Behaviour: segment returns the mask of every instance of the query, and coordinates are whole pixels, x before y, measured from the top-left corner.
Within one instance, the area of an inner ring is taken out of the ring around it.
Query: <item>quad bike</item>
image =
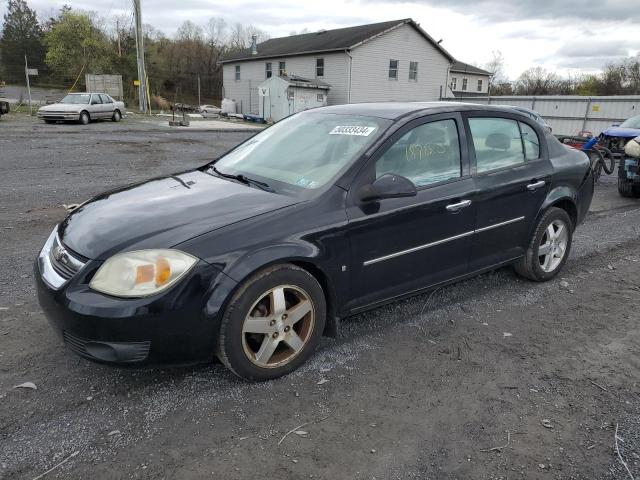
[[[640,197],[640,136],[627,142],[624,149],[624,153],[620,161],[618,172],[618,190],[621,196],[628,197]]]
[[[574,136],[557,137],[562,143],[570,147],[583,151],[590,158],[595,182],[598,181],[603,171],[608,175],[612,174],[615,168],[616,156],[607,148],[599,143],[599,137]]]

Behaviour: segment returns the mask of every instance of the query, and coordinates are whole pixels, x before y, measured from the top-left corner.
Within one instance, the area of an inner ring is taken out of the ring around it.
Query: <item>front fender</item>
[[[325,334],[335,337],[338,323],[336,313],[339,300],[336,294],[336,283],[342,281],[346,287],[346,279],[336,278],[336,274],[328,262],[322,263],[323,253],[318,246],[304,242],[299,243],[287,242],[249,251],[244,255],[234,258],[232,262],[227,264],[223,274],[216,280],[217,284],[213,287],[205,308],[207,317],[215,319],[216,323],[216,331],[223,314],[232,297],[241,286],[243,282],[259,271],[276,264],[293,263],[309,271],[320,283],[325,293],[327,304],[327,319]]]
[[[226,274],[237,282],[241,282],[254,273],[276,263],[283,263],[299,261],[308,261],[316,265],[316,260],[320,255],[320,249],[315,245],[307,243],[298,243],[288,242],[280,244],[271,245],[247,252],[245,255],[235,258],[232,263],[228,264],[225,270]]]

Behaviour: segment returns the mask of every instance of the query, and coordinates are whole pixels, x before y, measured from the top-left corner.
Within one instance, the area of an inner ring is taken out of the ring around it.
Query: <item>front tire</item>
[[[82,112],[81,113],[79,119],[79,123],[83,125],[88,125],[90,122],[90,117],[88,113],[89,112],[84,111]]]
[[[233,297],[224,314],[220,328],[217,349],[218,358],[234,373],[244,379],[261,381],[274,379],[294,371],[309,358],[320,343],[326,320],[326,304],[323,290],[317,280],[306,270],[290,264],[272,266],[247,280]]]
[[[531,280],[541,282],[550,280],[558,274],[566,262],[571,249],[573,228],[573,223],[565,210],[553,207],[545,212],[537,225],[529,245],[524,256],[515,263],[515,269],[518,274]]]
[[[121,114],[119,110],[115,110],[112,116],[112,121],[117,123],[118,121],[119,123],[122,117]]]

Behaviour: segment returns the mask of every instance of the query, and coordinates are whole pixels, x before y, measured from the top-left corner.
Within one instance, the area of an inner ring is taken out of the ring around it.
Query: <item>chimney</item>
[[[257,50],[257,35],[252,35],[251,54],[253,55],[257,55],[258,51]]]

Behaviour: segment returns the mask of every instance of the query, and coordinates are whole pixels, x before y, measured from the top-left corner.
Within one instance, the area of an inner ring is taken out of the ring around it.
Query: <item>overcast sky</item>
[[[254,24],[273,37],[286,36],[292,31],[328,29],[411,17],[437,40],[443,39],[442,44],[456,59],[481,66],[490,60],[492,51],[499,50],[504,54],[506,73],[513,79],[530,66],[540,66],[562,74],[597,71],[607,62],[640,53],[640,8],[631,8],[629,0],[450,0],[445,2],[433,0],[410,1],[398,0],[142,0],[143,21],[171,35],[185,19],[204,25],[210,17],[221,17],[230,23]],[[41,16],[50,15],[65,3],[75,8],[94,11],[103,16],[131,13],[131,0],[26,0]],[[6,0],[0,0],[0,15],[6,10]]]

